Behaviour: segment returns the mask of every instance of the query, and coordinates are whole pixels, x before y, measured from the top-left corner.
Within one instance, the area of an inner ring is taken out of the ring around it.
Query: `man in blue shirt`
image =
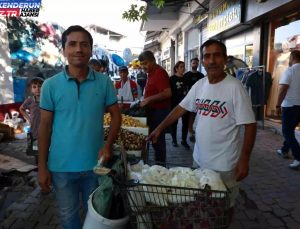
[[[42,88],[40,103],[41,113],[41,118],[38,141],[39,155],[38,170],[39,168],[39,183],[43,191],[49,191],[52,183],[56,193],[56,198],[58,203],[60,216],[63,228],[70,228],[74,229],[83,227],[80,220],[80,194],[82,194],[83,205],[85,212],[87,209],[87,201],[90,195],[98,185],[97,180],[97,176],[92,171],[100,156],[107,162],[111,157],[112,151],[111,147],[119,130],[121,122],[121,115],[117,103],[116,93],[112,83],[109,77],[95,71],[88,67],[89,60],[92,54],[93,40],[89,32],[82,27],[76,25],[68,28],[62,35],[62,41],[63,53],[68,61],[68,64],[63,71],[52,77],[46,80]],[[103,139],[103,118],[105,110],[111,114],[111,123],[108,138],[105,145]]]

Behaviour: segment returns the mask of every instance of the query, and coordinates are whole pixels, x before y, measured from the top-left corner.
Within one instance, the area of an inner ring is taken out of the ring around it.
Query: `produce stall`
[[[113,152],[118,154],[120,147],[124,147],[125,152],[129,155],[133,155],[140,159],[146,160],[149,152],[146,152],[146,139],[149,134],[149,129],[146,124],[147,120],[145,117],[133,117],[123,114],[122,115],[122,123],[120,131],[118,134],[116,141],[113,147]],[[109,124],[111,120],[110,116],[107,112],[104,117],[104,141],[107,137],[109,132]]]
[[[98,189],[94,192],[92,199],[93,207],[99,215],[109,218],[116,215],[111,213],[111,208],[114,212],[123,212],[114,219],[121,219],[126,221],[120,228],[126,228],[128,220],[130,224],[131,228],[147,228],[151,229],[158,228],[212,228],[217,229],[226,228],[229,222],[230,192],[221,179],[220,174],[212,170],[206,169],[193,169],[185,167],[170,165],[163,167],[159,165],[149,165],[144,163],[148,157],[146,147],[146,139],[149,133],[146,124],[146,118],[140,118],[132,117],[122,114],[122,126],[114,145],[114,159],[110,164],[104,165],[100,164],[94,168],[94,172],[100,176],[101,184]],[[105,133],[106,138],[109,130],[110,117],[107,113],[104,118]]]

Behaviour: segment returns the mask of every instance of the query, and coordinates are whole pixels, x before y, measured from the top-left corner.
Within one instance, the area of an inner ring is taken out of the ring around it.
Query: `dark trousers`
[[[170,110],[168,109],[151,109],[147,110],[147,119],[150,133],[162,122],[169,113]],[[166,147],[165,136],[165,132],[162,132],[156,143],[152,143],[152,145],[155,151],[155,161],[159,163],[160,164],[165,164],[166,160]]]
[[[188,131],[189,116],[189,112],[187,112],[181,117],[182,123],[182,135],[181,137],[182,141],[186,142]],[[177,144],[177,128],[178,120],[172,124],[172,131],[171,133],[173,142],[176,142]]]
[[[288,152],[290,149],[290,147],[286,140],[284,140],[283,145],[281,148],[281,151],[284,153],[288,153]]]
[[[295,129],[298,124],[300,121],[300,106],[295,106],[291,107],[283,107],[282,110],[282,130],[284,138],[286,142],[286,147],[288,147],[289,146],[295,159],[299,161],[300,161],[300,147],[295,136]]]

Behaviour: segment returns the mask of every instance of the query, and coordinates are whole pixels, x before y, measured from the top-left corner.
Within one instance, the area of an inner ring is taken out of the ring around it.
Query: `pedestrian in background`
[[[139,87],[140,91],[139,89],[139,97],[142,97],[144,92],[144,90],[147,80],[147,74],[139,67],[137,74],[137,83]]]
[[[284,73],[280,79],[279,84],[280,84],[279,91],[276,108],[278,114],[281,108],[282,114],[282,132],[285,140],[283,145],[281,149],[276,152],[283,157],[287,157],[288,152],[289,148],[291,149],[294,159],[293,163],[289,164],[289,168],[294,169],[298,169],[300,166],[300,147],[298,142],[295,136],[295,129],[300,121],[300,50],[294,50],[290,52],[289,63],[289,67]]]
[[[32,136],[33,140],[37,140],[38,136],[38,129],[40,121],[40,110],[39,106],[40,100],[40,95],[41,87],[44,81],[45,80],[39,77],[34,77],[30,82],[31,94],[22,104],[19,109],[20,113],[30,125],[30,133]]]
[[[168,73],[160,66],[156,62],[154,55],[151,51],[144,51],[139,55],[138,59],[143,69],[147,74],[147,82],[144,91],[144,98],[139,105],[142,107],[146,107],[147,116],[147,120],[150,132],[152,132],[164,119],[168,114],[170,110],[171,100],[172,95],[170,85]],[[162,132],[157,141],[152,144],[155,151],[155,160],[161,164],[165,164],[166,160],[166,151],[165,132]]]
[[[90,59],[89,64],[89,66],[97,72],[100,72],[102,66],[101,66],[100,62],[96,59]]]
[[[20,113],[30,125],[30,130],[28,134],[29,135],[27,153],[29,155],[33,155],[37,156],[37,148],[38,130],[40,122],[40,110],[39,106],[40,100],[40,95],[41,87],[44,81],[44,79],[39,77],[34,77],[30,82],[31,95],[23,102],[19,109]]]
[[[195,84],[178,106],[174,108],[165,120],[149,135],[149,139],[155,142],[166,127],[173,123],[188,111],[196,111],[198,118],[196,130],[196,142],[194,148],[193,156],[196,167],[200,167],[204,169],[211,169],[218,172],[226,186],[230,189],[230,196],[231,200],[229,214],[233,215],[233,206],[239,190],[239,182],[248,175],[250,155],[255,141],[256,131],[256,123],[252,107],[250,98],[240,81],[230,75],[226,75],[224,68],[227,58],[227,53],[226,46],[218,40],[208,40],[200,47],[201,55],[201,59],[208,76],[196,82]],[[244,126],[244,139],[242,143],[240,140],[240,131],[242,126]]]
[[[136,82],[130,79],[129,80],[128,73],[129,75],[128,69],[126,66],[122,66],[120,67],[119,68],[119,74],[121,79],[115,83],[115,87],[117,90],[117,92],[118,100],[127,101],[133,101],[138,98],[137,97],[138,95],[137,86]]]
[[[172,94],[171,101],[171,107],[172,109],[176,107],[183,99],[187,94],[189,90],[188,83],[187,85],[187,80],[184,76],[185,68],[185,64],[183,61],[179,61],[175,64],[174,69],[174,73],[175,74],[170,77],[170,82]],[[182,124],[181,139],[182,139],[181,143],[187,150],[191,148],[190,147],[186,141],[188,132],[188,128],[189,114],[187,113],[181,117]],[[177,128],[178,120],[176,120],[172,125],[171,136],[172,134],[172,143],[174,147],[178,147],[177,140]]]
[[[105,74],[107,74],[107,71],[108,65],[106,61],[102,59],[97,60],[99,61],[100,65],[100,71],[98,72]]]
[[[93,167],[97,164],[97,160],[102,157],[104,162],[109,160],[112,155],[112,146],[120,127],[121,121],[121,117],[117,101],[116,93],[112,82],[108,76],[95,72],[88,66],[89,60],[92,54],[93,40],[91,34],[81,26],[76,25],[70,27],[62,33],[62,40],[63,54],[69,62],[63,71],[45,81],[42,87],[40,104],[41,112],[41,121],[39,131],[38,146],[39,150],[38,173],[39,183],[43,191],[49,191],[51,184],[53,184],[61,221],[63,228],[68,229],[77,229],[82,228],[82,223],[80,219],[80,199],[82,199],[84,212],[87,212],[87,203],[89,196],[95,189],[98,186],[97,177],[93,172]],[[106,142],[104,145],[103,126],[103,119],[105,110],[110,113],[111,117],[110,131]]]
[[[187,83],[190,90],[194,84],[200,79],[204,78],[204,75],[200,72],[198,70],[199,63],[199,59],[196,57],[192,59],[191,60],[191,71],[186,72],[183,76],[187,79]],[[193,127],[195,119],[196,114],[193,112],[189,112],[188,131],[190,136],[189,138],[191,142],[195,142],[195,132]]]

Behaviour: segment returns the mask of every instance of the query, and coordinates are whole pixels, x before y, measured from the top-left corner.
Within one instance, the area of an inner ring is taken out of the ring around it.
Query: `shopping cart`
[[[146,228],[149,229],[164,229],[195,228],[216,229],[227,228],[229,221],[229,208],[230,204],[229,191],[221,191],[211,190],[208,185],[203,189],[185,188],[181,187],[157,185],[143,184],[135,180],[124,182],[120,182],[116,181],[116,185],[119,187],[122,194],[124,203],[130,219],[131,228],[142,229]]]

